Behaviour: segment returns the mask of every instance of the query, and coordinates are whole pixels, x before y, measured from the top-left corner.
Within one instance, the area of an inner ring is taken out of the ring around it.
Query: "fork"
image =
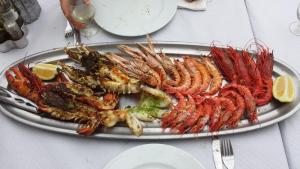
[[[64,33],[65,37],[66,38],[73,36],[74,32],[73,29],[68,20],[67,21],[67,25],[65,31],[65,35]]]
[[[234,158],[232,146],[230,140],[226,139],[221,141],[221,150],[222,160],[227,169],[234,169]]]

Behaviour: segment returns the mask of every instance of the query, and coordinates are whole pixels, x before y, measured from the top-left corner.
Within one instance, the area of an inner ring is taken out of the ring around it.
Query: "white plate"
[[[200,162],[196,160],[193,156],[179,149],[172,146],[161,144],[147,144],[138,146],[125,151],[109,162],[103,169],[205,169]]]
[[[124,36],[139,36],[148,34],[158,30],[164,26],[172,19],[176,12],[178,3],[178,0],[93,0],[92,3],[95,6],[96,10],[95,20],[98,24],[102,28],[107,31],[114,34]]]

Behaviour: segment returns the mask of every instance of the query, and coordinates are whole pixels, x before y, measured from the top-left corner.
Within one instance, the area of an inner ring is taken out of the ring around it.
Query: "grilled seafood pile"
[[[31,101],[35,102],[38,107],[39,112],[43,112],[48,116],[59,120],[77,122],[81,124],[78,129],[78,133],[84,135],[91,135],[100,126],[111,127],[120,122],[126,122],[136,136],[142,134],[142,124],[138,119],[129,113],[127,109],[115,109],[119,99],[117,93],[107,93],[101,98],[95,96],[93,90],[80,84],[69,82],[61,73],[56,82],[49,84],[45,84],[25,66],[19,63],[18,67],[13,67],[5,73],[10,87],[20,95],[31,100]],[[14,73],[13,77],[12,71]]]
[[[211,55],[226,79],[230,83],[234,83],[242,85],[247,87],[251,92],[255,100],[255,103],[260,106],[264,105],[268,103],[272,100],[272,87],[273,57],[273,53],[270,53],[269,50],[260,46],[258,52],[254,55],[257,57],[256,62],[254,60],[247,51],[243,51],[240,53],[235,49],[229,46],[228,48],[222,50],[222,49],[216,47],[212,47],[211,51]]]
[[[31,72],[28,68],[21,64],[17,67],[13,67],[5,73],[11,88],[20,95],[33,101],[39,106],[39,111],[59,120],[77,122],[81,124],[78,130],[78,134],[91,135],[100,127],[112,127],[121,122],[125,122],[135,135],[142,135],[144,122],[150,122],[159,119],[162,128],[169,128],[176,133],[199,133],[207,126],[209,131],[213,132],[226,128],[236,128],[244,116],[252,123],[257,123],[257,106],[268,104],[272,99],[272,89],[273,55],[267,48],[260,46],[256,53],[251,53],[245,50],[239,51],[232,47],[220,48],[212,45],[210,55],[198,57],[184,56],[180,59],[174,59],[154,47],[152,40],[148,37],[148,45],[137,43],[135,48],[124,45],[117,46],[119,53],[108,52],[103,54],[90,49],[85,46],[80,46],[74,49],[65,48],[66,54],[83,68],[83,69],[61,62],[57,62],[61,69],[56,81],[46,84]],[[136,105],[122,109],[118,108],[119,97],[133,95],[139,95],[139,100]]]
[[[117,46],[123,54],[107,53],[104,56],[119,67],[122,71],[127,73],[131,77],[138,79],[146,85],[159,89],[173,96],[178,101],[172,107],[169,113],[165,113],[162,118],[162,128],[171,128],[173,131],[181,133],[190,132],[199,133],[207,124],[210,131],[216,131],[227,127],[232,128],[236,127],[244,115],[252,123],[257,123],[257,106],[261,106],[269,103],[272,99],[272,86],[273,54],[269,50],[261,46],[257,53],[251,54],[247,51],[238,52],[237,50],[231,47],[225,48],[218,48],[212,45],[210,54],[207,56],[197,57],[183,56],[182,60],[172,59],[161,51],[157,52],[150,38],[147,45],[137,44],[137,49],[123,45]],[[132,59],[126,59],[121,55],[127,55]],[[256,62],[251,55],[257,57]],[[228,83],[223,85],[224,80]]]
[[[140,84],[139,80],[130,77],[126,74],[122,72],[119,68],[110,63],[107,59],[98,52],[97,51],[93,51],[89,49],[84,46],[81,46],[75,49],[71,49],[65,48],[65,52],[67,53],[69,57],[82,65],[85,69],[85,71],[76,68],[65,64],[61,62],[57,63],[62,67],[62,71],[67,74],[70,79],[78,83],[89,87],[93,89],[102,89],[105,91],[119,93],[124,94],[135,93],[139,93],[140,89]]]

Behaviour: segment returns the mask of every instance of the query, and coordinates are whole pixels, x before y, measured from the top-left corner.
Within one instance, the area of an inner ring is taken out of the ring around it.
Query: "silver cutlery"
[[[81,43],[81,37],[80,30],[74,29],[74,44],[75,46],[79,46]]]
[[[11,92],[5,88],[1,86],[0,87],[0,101],[13,106],[21,109],[27,111],[34,113],[38,113],[36,104],[31,101],[27,99],[17,95]]]
[[[67,24],[64,35],[65,35],[65,38],[71,37],[74,33],[74,31],[68,20],[67,19]]]
[[[234,169],[234,156],[232,146],[230,140],[226,139],[221,141],[221,148],[222,160],[224,164],[227,168],[228,169]]]
[[[221,152],[221,147],[219,138],[215,137],[217,138],[213,138],[212,145],[213,156],[214,160],[215,168],[218,169],[223,169],[222,159]]]

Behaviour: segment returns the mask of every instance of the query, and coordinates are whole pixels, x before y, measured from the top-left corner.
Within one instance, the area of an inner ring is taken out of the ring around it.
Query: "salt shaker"
[[[22,38],[23,34],[23,33],[20,26],[18,25],[16,21],[6,21],[8,22],[4,22],[3,25],[4,28],[9,35],[10,35],[12,40],[18,40]]]
[[[22,38],[23,34],[21,27],[23,23],[23,21],[21,17],[20,17],[18,13],[14,8],[10,0],[1,0],[0,9],[0,16],[3,23],[3,26],[7,33],[11,36],[11,40],[18,40]]]
[[[22,48],[26,47],[28,43],[27,36],[27,30],[24,24],[23,20],[15,9],[10,0],[0,0],[0,22],[1,34],[0,52],[6,52],[14,48]]]

